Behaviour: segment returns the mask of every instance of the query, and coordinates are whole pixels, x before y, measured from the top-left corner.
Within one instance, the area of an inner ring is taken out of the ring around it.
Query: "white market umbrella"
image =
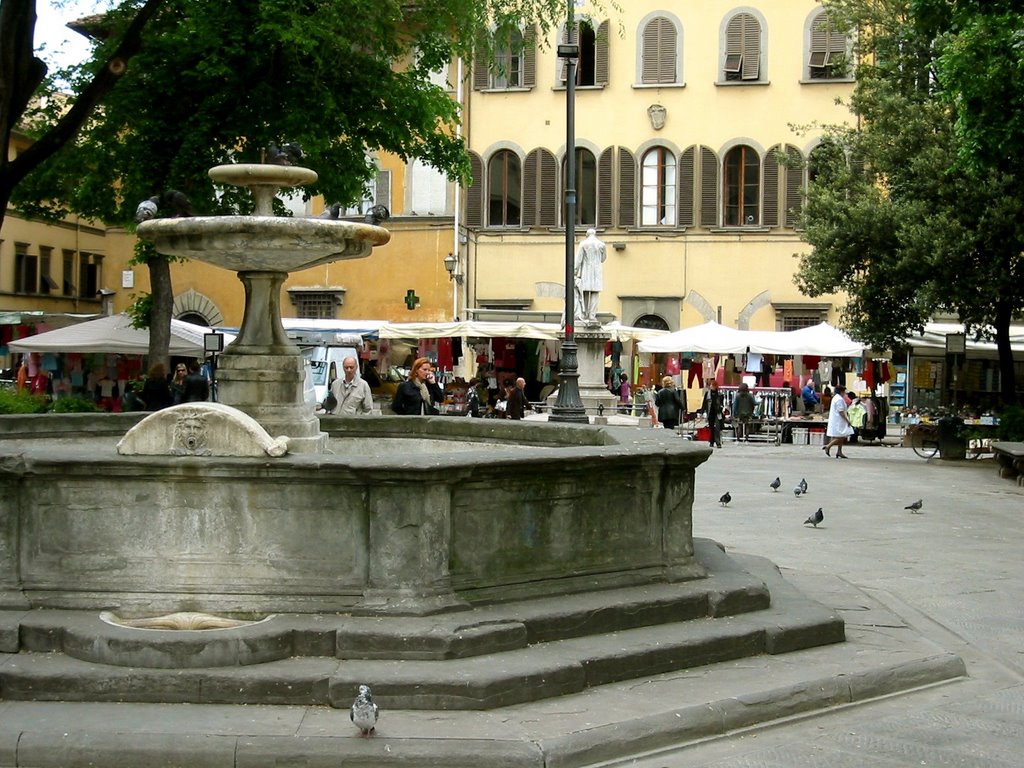
[[[654,338],[641,341],[638,345],[640,352],[653,353],[665,353],[696,352],[712,354],[746,352],[748,345],[747,332],[733,329],[712,321],[698,326],[687,328]]]
[[[149,330],[132,327],[130,318],[123,313],[77,324],[9,342],[9,349],[14,352],[62,353],[66,352],[147,355],[149,351]],[[204,334],[213,332],[210,328],[172,319],[169,355],[201,357],[205,355]],[[234,336],[225,333],[225,345],[234,340]]]

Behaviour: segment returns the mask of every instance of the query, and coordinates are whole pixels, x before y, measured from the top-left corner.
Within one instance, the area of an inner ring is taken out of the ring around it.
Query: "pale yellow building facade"
[[[820,124],[849,121],[849,110],[835,102],[851,93],[846,39],[829,26],[821,5],[813,0],[763,0],[749,5],[631,0],[599,13],[586,3],[577,4],[580,56],[575,103],[579,209],[577,243],[591,225],[608,245],[599,310],[629,324],[648,324],[674,330],[714,319],[738,328],[783,329],[837,318],[839,297],[806,298],[794,286],[795,255],[807,249],[796,226],[810,156],[820,139]],[[487,315],[487,310],[520,311],[557,317],[564,305],[565,236],[563,202],[566,125],[565,75],[555,50],[564,29],[541,45],[507,53],[498,69],[481,62],[457,62],[439,79],[463,105],[462,133],[472,156],[474,183],[460,188],[421,163],[380,156],[378,182],[362,207],[379,202],[390,208],[392,241],[363,260],[342,261],[289,276],[281,304],[285,316],[425,322]],[[0,309],[63,312],[121,311],[150,287],[146,268],[130,265],[135,236],[121,230],[75,220],[48,226],[9,214],[0,233]],[[242,318],[243,287],[232,273],[192,261],[173,265],[174,316],[217,326],[237,326]],[[291,203],[294,215],[319,215],[323,200]]]
[[[820,141],[821,124],[848,122],[850,112],[835,101],[852,93],[847,41],[813,0],[761,0],[752,4],[631,0],[603,13],[577,3],[580,55],[575,94],[578,216],[576,242],[593,226],[608,246],[599,309],[628,324],[648,324],[673,330],[715,320],[737,328],[776,330],[837,319],[837,297],[807,299],[794,286],[795,255],[807,249],[796,226],[811,153]],[[566,147],[566,96],[564,70],[555,50],[564,29],[536,48],[506,57],[504,68],[488,70],[475,61],[467,91],[465,131],[477,178],[464,195],[462,264],[467,276],[464,299],[469,307],[559,313],[564,305],[565,237],[563,205]]]

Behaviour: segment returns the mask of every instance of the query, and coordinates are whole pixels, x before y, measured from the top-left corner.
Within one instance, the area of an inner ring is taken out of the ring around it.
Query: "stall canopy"
[[[914,349],[932,349],[944,351],[947,335],[965,333],[964,325],[957,323],[927,323],[925,327],[923,333],[907,338],[907,344]],[[968,334],[966,342],[967,351],[980,351],[996,352],[997,348],[995,342],[989,339],[976,339]],[[1010,326],[1010,337],[1011,349],[1015,352],[1024,352],[1024,326]]]
[[[67,352],[148,355],[149,331],[132,327],[130,318],[124,314],[104,317],[10,342],[9,347],[13,352],[31,352],[54,353]],[[169,355],[201,357],[205,355],[204,346],[204,335],[213,332],[210,328],[172,319]],[[234,340],[234,336],[225,333],[225,345]]]
[[[523,338],[557,340],[560,329],[560,325],[552,323],[502,322],[484,321],[465,321],[459,322],[414,323],[389,323],[380,328],[379,337],[383,339],[417,339],[451,337],[480,338]]]
[[[452,337],[477,338],[522,338],[552,340],[559,340],[562,329],[560,323],[483,321],[460,321],[456,322],[412,323],[388,323],[379,328],[379,339],[414,339]],[[613,322],[602,327],[612,340],[625,341],[659,337],[668,333],[662,330],[628,326]]]
[[[850,338],[845,332],[826,323],[821,323],[817,325],[786,332],[774,332],[750,331],[750,351],[765,354],[794,355],[809,355],[825,357],[859,357],[864,353],[865,345]]]
[[[785,355],[813,355],[825,357],[855,357],[863,354],[864,345],[853,340],[842,331],[826,323],[791,331],[780,332],[736,330],[711,321],[702,325],[684,329],[661,337],[639,342],[640,352],[667,353],[688,352],[732,354],[748,352]]]
[[[736,330],[712,321],[701,325],[676,331],[653,339],[644,340],[639,343],[639,351],[650,353],[665,353],[696,352],[712,354],[722,353],[727,354],[745,352],[748,346],[747,332]]]

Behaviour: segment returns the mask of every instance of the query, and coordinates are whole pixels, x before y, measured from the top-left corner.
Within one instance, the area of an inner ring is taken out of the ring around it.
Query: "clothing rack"
[[[751,429],[747,439],[753,441],[760,441],[780,444],[782,434],[782,423],[791,416],[791,400],[792,390],[788,388],[762,387],[753,387],[749,390],[755,399],[755,407],[754,416],[750,424]],[[731,415],[732,405],[738,386],[722,386],[720,389],[725,407],[730,413],[729,423],[731,426]]]

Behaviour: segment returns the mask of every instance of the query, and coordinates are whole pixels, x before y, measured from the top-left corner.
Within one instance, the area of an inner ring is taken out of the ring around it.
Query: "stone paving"
[[[970,679],[815,717],[786,721],[666,753],[616,763],[641,768],[767,768],[895,766],[1020,766],[1024,756],[1024,561],[1021,557],[1021,534],[1024,527],[1024,490],[998,477],[991,460],[952,462],[921,459],[908,449],[886,445],[848,445],[849,461],[829,459],[815,446],[769,446],[728,443],[699,470],[694,532],[726,542],[730,550],[762,554],[774,561],[788,578],[829,574],[854,584],[885,604],[923,634],[965,658]],[[799,523],[821,505],[826,519],[817,530]],[[791,490],[802,475],[809,483],[808,495],[796,499]],[[920,497],[924,501],[920,515],[902,509]],[[734,497],[727,509],[716,502],[725,489]],[[773,494],[767,485],[777,475],[782,477],[780,492]]]

